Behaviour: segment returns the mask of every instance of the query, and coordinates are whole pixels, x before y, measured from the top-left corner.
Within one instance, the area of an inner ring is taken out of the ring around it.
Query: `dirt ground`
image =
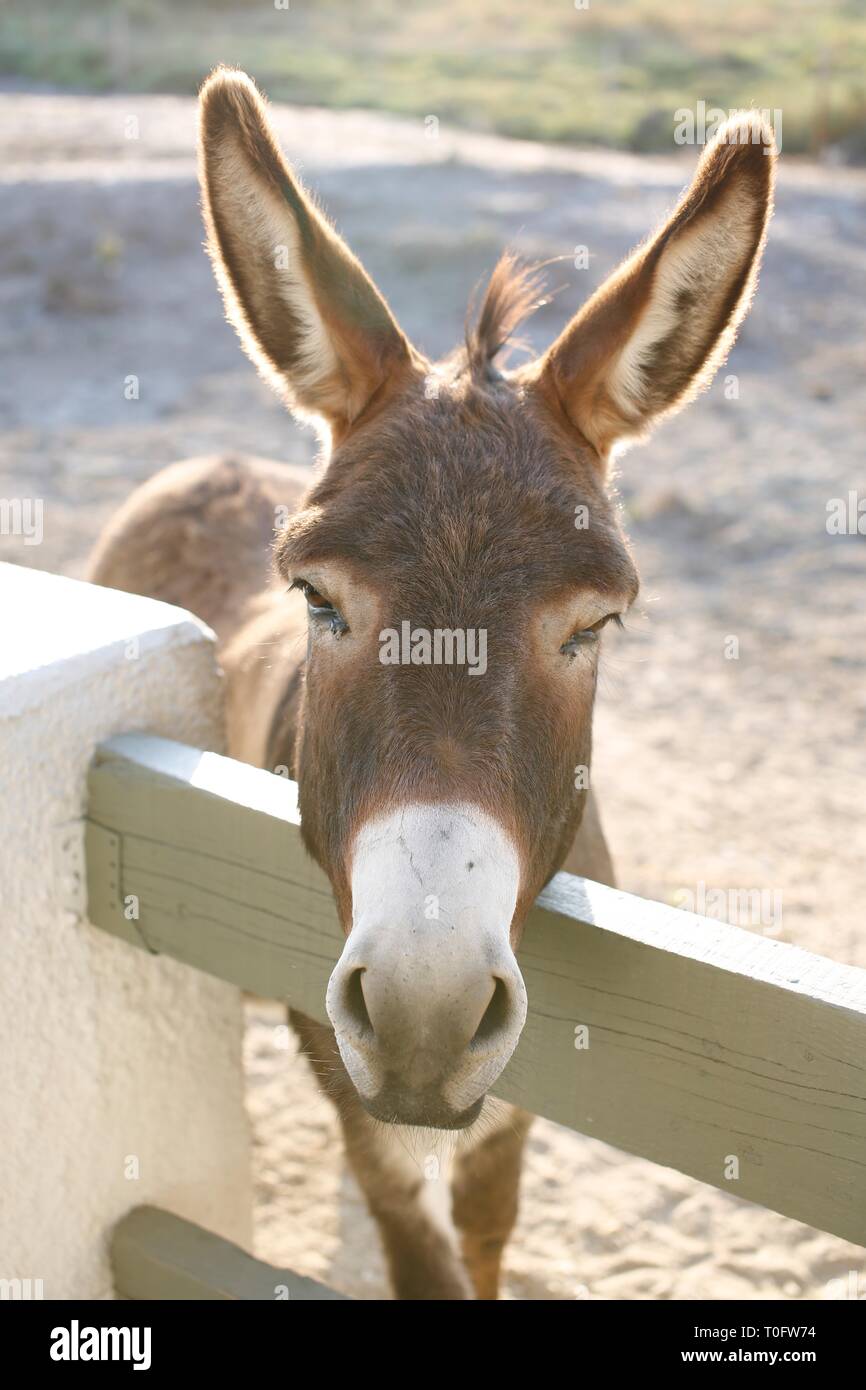
[[[866,535],[828,535],[827,502],[865,491],[863,366],[866,347],[866,174],[783,160],[776,212],[757,303],[726,369],[703,399],[621,462],[619,490],[644,583],[640,612],[608,648],[597,717],[594,777],[623,887],[669,901],[700,884],[781,894],[776,937],[866,967],[863,895],[866,888]],[[194,177],[194,103],[183,98],[94,98],[8,91],[0,96],[0,355],[0,496],[44,499],[43,544],[0,536],[0,557],[78,576],[99,528],[132,487],[175,458],[228,449],[309,462],[314,446],[257,380],[224,322],[202,246]],[[430,353],[448,349],[458,337],[467,296],[506,243],[532,258],[565,257],[549,274],[561,291],[531,324],[530,341],[543,346],[623,253],[643,236],[688,179],[694,152],[666,160],[571,151],[445,131],[430,140],[422,123],[369,115],[280,108],[276,118],[287,148],[382,287],[406,330]],[[519,1227],[507,1257],[507,1298],[820,1298],[852,1268],[866,1288],[864,1251],[543,1121],[532,1136]],[[334,1119],[282,1029],[277,1005],[251,1005],[246,1046],[258,1189],[257,1251],[361,1297],[383,1297],[385,1281],[374,1232],[342,1162]],[[577,247],[588,247],[589,269],[573,268]],[[138,399],[127,399],[129,377],[138,378]]]

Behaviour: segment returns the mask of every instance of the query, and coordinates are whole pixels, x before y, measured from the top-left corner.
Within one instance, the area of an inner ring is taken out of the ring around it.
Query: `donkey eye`
[[[590,646],[597,642],[600,632],[609,622],[614,622],[618,627],[623,628],[622,616],[618,613],[613,613],[606,616],[591,626],[576,632],[560,647],[560,653],[571,656],[575,655],[580,648]]]
[[[314,586],[303,580],[296,580],[292,587],[300,589],[304,594],[309,607],[312,611],[321,612],[329,610],[333,611],[333,606]]]
[[[332,633],[338,636],[348,630],[348,625],[343,617],[329,600],[309,582],[301,578],[296,578],[290,586],[290,590],[299,589],[306,598],[309,616],[316,621],[328,624]]]

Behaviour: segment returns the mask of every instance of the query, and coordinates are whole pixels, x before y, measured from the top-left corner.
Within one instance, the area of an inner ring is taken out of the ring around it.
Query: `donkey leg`
[[[478,1299],[495,1300],[498,1296],[503,1251],[514,1225],[518,1209],[518,1189],[525,1141],[534,1116],[510,1105],[494,1101],[496,1127],[466,1149],[458,1152],[452,1182],[452,1210],[454,1222],[460,1233],[463,1258]]]
[[[524,1146],[533,1116],[514,1107],[495,1102],[494,1128],[469,1147],[458,1152],[452,1185],[454,1221],[460,1233],[463,1257],[478,1299],[497,1299],[503,1251],[517,1216],[519,1180]],[[614,886],[615,875],[594,795],[590,793],[580,829],[562,868]]]
[[[493,1101],[493,1129],[457,1154],[452,1185],[452,1216],[460,1234],[462,1253],[478,1299],[490,1300],[498,1297],[502,1257],[517,1216],[519,1181],[526,1138],[534,1116],[515,1107]],[[562,868],[614,886],[615,874],[594,796],[590,793],[581,827]]]
[[[447,1222],[439,1221],[425,1200],[432,1185],[425,1178],[421,1162],[412,1156],[402,1129],[375,1122],[363,1109],[341,1060],[332,1029],[291,1009],[289,1017],[322,1090],[336,1105],[343,1132],[346,1155],[380,1233],[395,1295],[400,1300],[471,1300],[472,1288]]]

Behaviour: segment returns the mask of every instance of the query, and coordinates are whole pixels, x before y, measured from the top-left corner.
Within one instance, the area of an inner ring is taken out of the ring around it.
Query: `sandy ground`
[[[866,340],[866,174],[783,162],[776,215],[757,303],[726,370],[704,398],[621,464],[620,490],[644,583],[641,612],[608,650],[596,726],[595,781],[624,888],[668,900],[698,884],[781,893],[782,915],[775,936],[866,967],[862,898],[866,882],[866,536],[827,534],[827,502],[865,488],[863,372]],[[227,448],[310,461],[313,447],[255,378],[224,322],[200,242],[193,161],[194,104],[175,98],[87,98],[13,93],[0,97],[0,354],[0,496],[44,499],[44,542],[0,536],[0,557],[76,575],[104,520],[137,483],[176,458]],[[671,202],[687,178],[694,155],[659,160],[571,151],[443,132],[431,141],[420,124],[368,115],[282,109],[277,119],[286,144],[386,293],[407,331],[430,353],[456,341],[469,291],[507,242],[530,257],[566,257],[550,274],[561,293],[533,322],[530,338],[540,347]],[[866,1292],[866,1256],[855,1247],[542,1121],[531,1139],[520,1222],[507,1262],[507,1298],[822,1298],[830,1281],[857,1269]],[[362,1297],[383,1297],[385,1279],[374,1232],[342,1163],[335,1121],[285,1034],[276,1004],[250,1005],[247,1049],[258,1190],[257,1251]],[[589,270],[572,268],[575,246],[589,249]],[[125,399],[126,378],[138,377],[139,399]],[[731,636],[740,642],[737,660],[724,655]]]

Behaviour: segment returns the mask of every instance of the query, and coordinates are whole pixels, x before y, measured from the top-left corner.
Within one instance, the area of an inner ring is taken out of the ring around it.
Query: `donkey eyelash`
[[[348,631],[348,624],[332,603],[308,581],[302,578],[295,578],[290,585],[287,592],[298,590],[303,593],[306,599],[309,613],[312,618],[318,621],[327,622],[331,631],[335,636],[339,636]]]
[[[594,624],[573,634],[560,648],[560,653],[571,657],[575,656],[579,649],[596,643],[601,631],[609,622],[621,629],[625,626],[622,615],[618,613],[611,613]]]
[[[310,605],[315,608],[328,608],[333,607],[329,600],[308,581],[299,577],[292,580],[287,592],[291,592],[295,590],[302,592]]]

